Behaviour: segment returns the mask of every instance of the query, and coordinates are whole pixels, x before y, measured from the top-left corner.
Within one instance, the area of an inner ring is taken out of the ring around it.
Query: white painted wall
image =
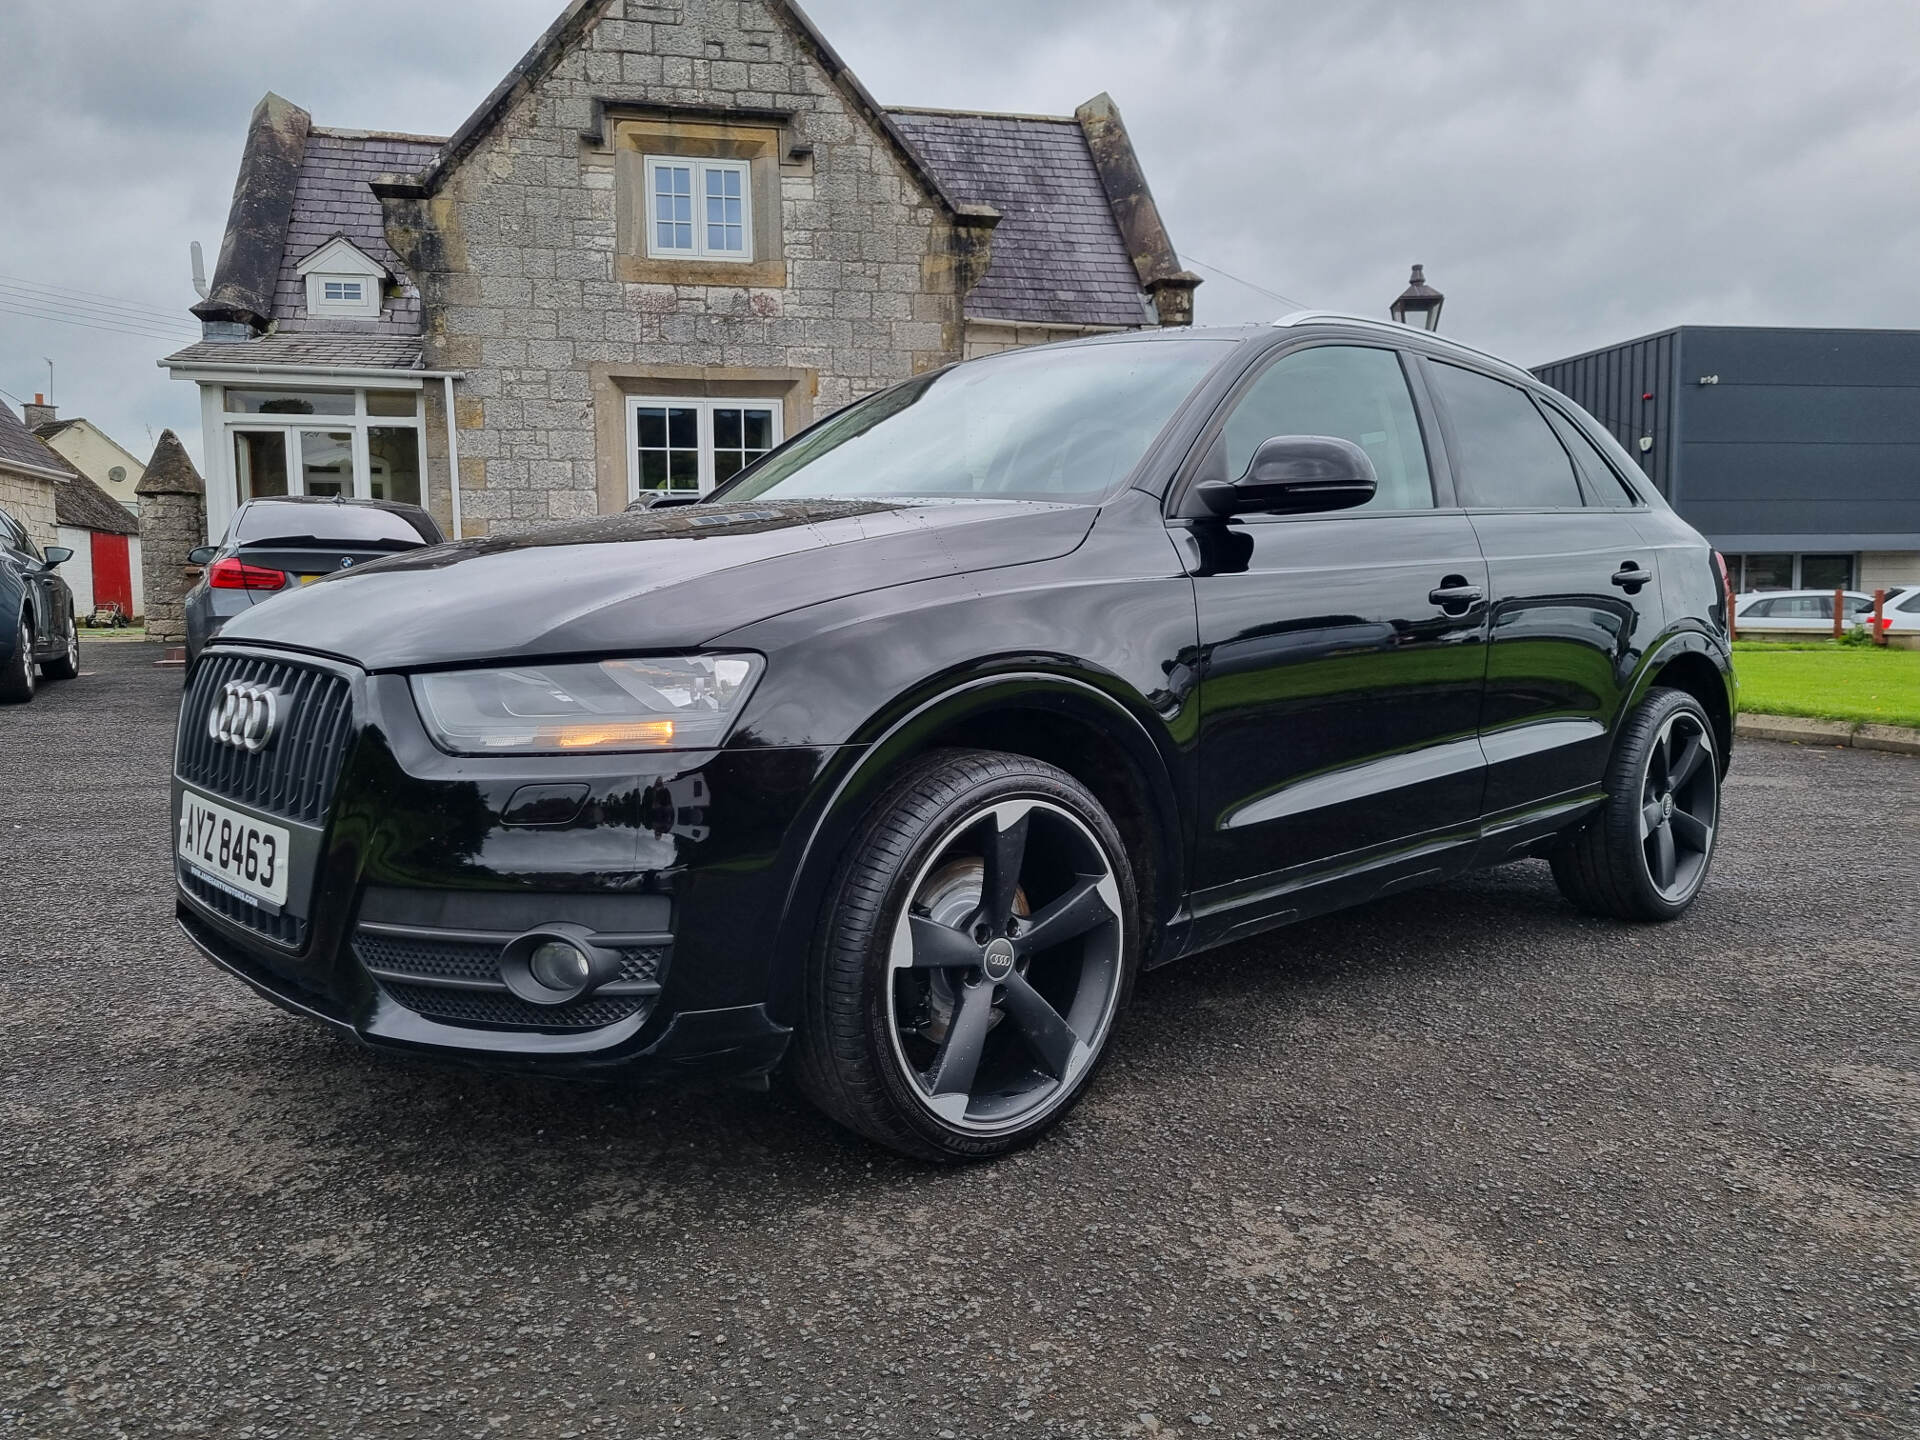
[[[138,619],[144,616],[144,595],[145,597],[140,539],[135,536],[129,538],[129,564],[133,603],[133,618]]]
[[[59,573],[72,592],[76,614],[83,618],[94,608],[91,557],[91,531],[61,525],[57,530],[56,543],[74,551],[73,557],[60,567]]]

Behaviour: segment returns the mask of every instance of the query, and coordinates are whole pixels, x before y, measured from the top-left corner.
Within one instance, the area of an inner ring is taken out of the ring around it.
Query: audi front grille
[[[182,707],[175,763],[180,778],[193,786],[269,814],[311,824],[324,820],[344,756],[351,719],[350,683],[342,676],[316,667],[256,655],[215,650],[206,653],[193,675]],[[229,685],[274,694],[275,732],[256,750],[216,737],[209,723],[221,713]]]

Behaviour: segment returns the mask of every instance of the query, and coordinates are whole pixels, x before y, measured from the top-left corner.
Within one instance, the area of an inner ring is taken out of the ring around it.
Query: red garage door
[[[129,617],[133,612],[133,605],[128,536],[92,531],[91,551],[94,607],[98,608],[110,603],[118,603]]]

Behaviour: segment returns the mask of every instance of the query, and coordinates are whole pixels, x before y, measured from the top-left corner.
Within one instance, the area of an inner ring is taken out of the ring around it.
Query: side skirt
[[[1256,881],[1194,895],[1168,925],[1168,941],[1150,962],[1150,968],[1300,921],[1409,889],[1421,888],[1466,872],[1543,854],[1555,839],[1599,808],[1606,796],[1596,789],[1570,792],[1536,804],[1490,815],[1470,827],[1421,835],[1390,849],[1347,855],[1263,877]]]

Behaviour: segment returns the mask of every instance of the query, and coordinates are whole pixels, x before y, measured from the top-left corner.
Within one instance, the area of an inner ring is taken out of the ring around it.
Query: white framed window
[[[693,258],[729,261],[752,261],[751,171],[747,161],[697,159],[649,155],[645,160],[645,186],[647,253],[651,258]]]
[[[309,315],[349,318],[378,318],[381,312],[383,288],[389,277],[386,267],[342,236],[336,236],[305,257],[296,268],[304,282]]]
[[[676,495],[704,495],[777,445],[783,437],[782,402],[769,399],[707,399],[629,396],[627,414],[630,499],[649,492]]]
[[[228,385],[220,391],[233,491],[231,506],[258,498],[288,495],[344,496],[424,504],[426,461],[420,389],[301,390]]]

